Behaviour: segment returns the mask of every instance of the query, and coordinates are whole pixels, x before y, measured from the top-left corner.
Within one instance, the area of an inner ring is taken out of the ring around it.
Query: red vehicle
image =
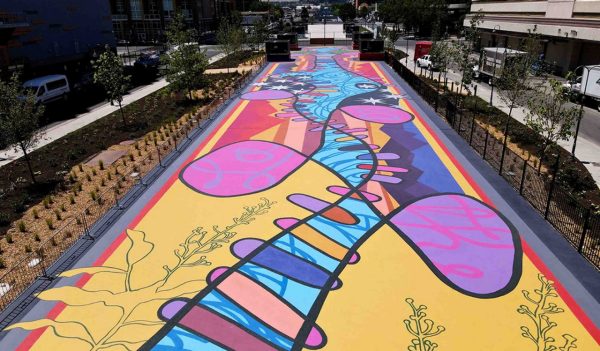
[[[417,41],[415,47],[415,51],[413,59],[416,63],[416,60],[424,56],[425,55],[429,54],[430,51],[432,46],[432,42],[430,41]]]

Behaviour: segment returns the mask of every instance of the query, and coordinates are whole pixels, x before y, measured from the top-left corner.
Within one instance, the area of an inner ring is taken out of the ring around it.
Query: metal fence
[[[6,271],[0,278],[0,311],[13,309],[17,306],[7,307],[28,289],[30,295],[34,292],[27,288],[39,279],[49,281],[64,271],[84,253],[86,249],[81,249],[71,252],[75,245],[84,242],[83,247],[87,248],[118,218],[121,212],[134,202],[138,194],[160,175],[165,168],[201,133],[211,124],[231,99],[236,97],[243,88],[250,82],[266,63],[263,57],[254,69],[243,74],[230,89],[223,90],[222,98],[216,99],[189,118],[166,126],[170,130],[169,136],[162,140],[155,139],[149,142],[149,152],[140,160],[133,162],[126,158],[120,159],[109,168],[116,185],[106,188],[92,199],[84,211],[68,219],[34,250]],[[0,322],[0,330],[7,326],[18,313],[12,313]],[[22,302],[17,304],[20,309],[25,308]],[[148,143],[148,139],[141,142]]]
[[[440,114],[444,117],[456,132],[466,140],[475,151],[485,160],[550,223],[576,248],[578,252],[598,269],[600,269],[600,216],[591,206],[584,204],[569,191],[556,182],[561,162],[558,158],[554,158],[554,165],[546,172],[542,171],[531,162],[507,147],[504,139],[500,140],[490,133],[488,129],[477,122],[474,115],[461,107],[461,99],[446,93],[444,89],[433,87],[391,55],[387,55],[387,63]]]

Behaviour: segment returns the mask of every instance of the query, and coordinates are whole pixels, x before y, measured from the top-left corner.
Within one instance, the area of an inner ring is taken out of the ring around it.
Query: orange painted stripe
[[[330,256],[335,258],[338,260],[342,260],[349,250],[336,242],[325,236],[311,226],[306,224],[303,224],[293,229],[292,234],[293,234],[304,241],[324,252]]]
[[[295,338],[304,322],[304,319],[279,299],[259,285],[241,273],[234,272],[218,285],[217,289],[232,299],[238,304],[261,320],[282,333],[291,338]]]

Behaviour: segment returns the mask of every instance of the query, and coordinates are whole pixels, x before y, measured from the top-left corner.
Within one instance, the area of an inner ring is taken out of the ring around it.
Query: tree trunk
[[[122,108],[122,104],[121,100],[116,101],[118,102],[119,109],[122,119],[124,127],[125,126],[127,126],[127,122],[125,117],[124,112]]]
[[[34,171],[33,171],[30,158],[25,146],[22,142],[19,142],[19,144],[22,150],[27,164],[31,179],[34,184],[37,184],[37,181],[35,177]]]

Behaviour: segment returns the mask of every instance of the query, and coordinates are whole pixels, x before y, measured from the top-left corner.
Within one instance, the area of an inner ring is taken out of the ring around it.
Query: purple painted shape
[[[211,270],[207,276],[207,282],[210,283],[216,280],[220,276],[228,270],[228,267],[218,267],[212,270]]]
[[[272,100],[285,99],[290,98],[295,96],[287,91],[275,90],[259,90],[261,91],[249,92],[244,94],[240,97],[246,100]]]
[[[264,190],[277,184],[294,171],[306,160],[305,156],[294,150],[278,144],[261,141],[243,141],[238,143],[231,144],[203,156],[187,165],[181,173],[180,178],[185,184],[195,190],[209,195],[226,197],[244,195]]]
[[[515,256],[515,244],[512,230],[496,212],[484,204],[464,195],[437,195],[414,202],[392,217],[391,221],[429,258],[435,267],[433,269],[443,275],[459,288],[480,295],[493,294],[506,287],[511,281]]]
[[[160,308],[159,313],[163,320],[169,320],[173,318],[188,302],[188,300],[180,299],[174,299],[176,300],[171,300],[167,302]]]
[[[312,327],[312,328],[309,333],[305,342],[305,345],[310,347],[313,348],[317,348],[323,345],[325,339],[322,332],[318,329],[316,327]]]
[[[291,227],[300,221],[298,220],[300,219],[289,217],[285,217],[287,218],[279,218],[275,220],[275,224],[280,228],[285,230]]]
[[[375,153],[376,158],[379,160],[393,160],[398,159],[401,157],[400,156],[394,153],[378,152],[380,153]],[[357,159],[362,160],[371,160],[371,154],[362,154],[357,157]]]
[[[322,210],[331,205],[331,204],[322,200],[307,195],[301,194],[293,194],[288,196],[288,200],[294,204],[313,212],[317,212]]]
[[[387,183],[396,184],[400,183],[402,181],[400,178],[389,176],[375,174],[375,175],[372,176],[370,180]],[[364,174],[360,177],[364,178],[369,174]]]
[[[239,258],[244,258],[263,244],[264,244],[264,240],[256,239],[249,238],[247,239],[243,239],[238,241],[233,244],[232,249],[233,253]]]
[[[360,256],[356,251],[352,256],[349,261],[349,264],[355,264],[359,262],[360,260]]]
[[[370,122],[386,124],[398,124],[410,121],[414,117],[410,113],[399,108],[395,108],[386,106],[360,105],[351,105],[340,108],[342,111],[358,119]]]

